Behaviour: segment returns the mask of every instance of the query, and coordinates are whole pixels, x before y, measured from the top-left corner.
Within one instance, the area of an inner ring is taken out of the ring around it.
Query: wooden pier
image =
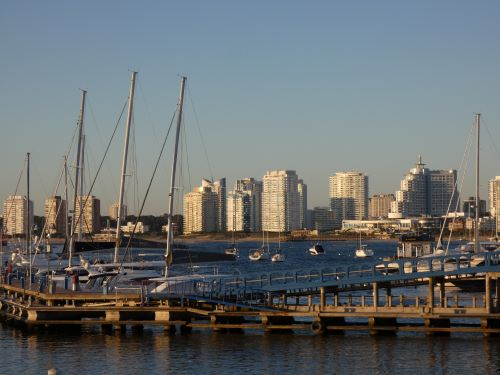
[[[171,334],[177,330],[185,334],[194,330],[208,330],[214,332],[243,332],[247,331],[307,333],[311,334],[344,333],[352,331],[363,331],[372,334],[393,334],[410,331],[426,334],[475,333],[486,335],[500,335],[500,271],[481,272],[480,276],[469,269],[459,279],[483,283],[484,291],[478,294],[458,294],[455,289],[447,287],[450,278],[443,274],[439,277],[422,277],[422,272],[409,279],[382,274],[376,281],[365,279],[364,283],[343,281],[342,286],[316,282],[308,288],[264,288],[258,291],[241,290],[216,294],[191,283],[189,288],[162,295],[150,295],[146,286],[115,288],[113,292],[103,289],[101,293],[82,291],[44,289],[38,282],[26,286],[24,281],[13,279],[0,283],[0,316],[3,320],[28,329],[37,327],[47,329],[59,326],[99,326],[106,330],[141,329],[145,326],[159,326]],[[234,279],[224,285],[234,287]]]

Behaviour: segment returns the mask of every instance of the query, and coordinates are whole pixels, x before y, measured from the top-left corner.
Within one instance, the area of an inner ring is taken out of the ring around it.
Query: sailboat
[[[267,239],[267,250],[266,248],[265,233],[264,231],[262,232],[263,236],[262,244],[259,248],[251,250],[249,254],[249,258],[252,262],[253,261],[265,260],[269,258],[269,244]]]
[[[368,248],[367,245],[363,244],[362,245],[361,234],[361,230],[359,233],[359,245],[357,249],[355,251],[355,257],[360,258],[370,257],[374,255],[373,250]]]
[[[271,257],[271,261],[274,262],[283,262],[285,259],[285,255],[281,252],[281,248],[280,233],[282,232],[279,232],[278,235],[278,247],[276,251]]]

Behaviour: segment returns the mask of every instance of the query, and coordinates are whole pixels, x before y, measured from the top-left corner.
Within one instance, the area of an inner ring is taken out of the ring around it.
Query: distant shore
[[[269,233],[268,238],[266,234],[266,241],[273,243],[278,241],[287,242],[301,241],[304,242],[318,242],[341,241],[358,241],[360,237],[356,234],[336,236],[323,236],[317,237],[295,238],[288,236],[283,236],[279,237],[277,233]],[[176,236],[174,241],[187,244],[191,243],[210,242],[222,242],[231,243],[233,240],[231,233],[211,233],[209,234],[201,234]],[[237,233],[234,237],[234,242],[263,242],[262,234],[256,233],[245,234],[241,233]],[[399,242],[399,236],[386,238],[382,238],[379,236],[363,236],[363,241],[378,242]],[[166,236],[162,235],[144,235],[139,237],[148,240],[166,243]],[[64,244],[64,238],[51,238],[50,241],[53,244]],[[470,241],[462,236],[454,236],[451,240],[456,241],[463,240]],[[488,241],[490,236],[480,236],[480,241]]]

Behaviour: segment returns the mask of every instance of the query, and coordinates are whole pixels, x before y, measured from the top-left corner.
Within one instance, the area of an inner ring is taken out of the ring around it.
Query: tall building
[[[311,214],[312,228],[320,232],[329,231],[334,229],[334,218],[333,211],[328,207],[316,207],[312,210]]]
[[[449,206],[451,211],[457,211],[458,195],[456,190],[457,170],[429,170],[422,161],[420,154],[414,169],[413,167],[401,182],[400,186],[400,190],[396,192],[396,199],[391,205],[391,217],[398,217],[441,216],[446,214]]]
[[[82,234],[91,234],[99,232],[101,228],[100,221],[101,221],[100,208],[100,200],[94,196],[85,195],[83,196],[78,196],[77,198],[75,214],[75,233],[80,233],[80,229]]]
[[[338,172],[329,178],[329,186],[330,206],[334,216],[335,228],[341,228],[343,220],[361,220],[367,218],[368,210],[368,177],[360,172],[350,171],[352,172]]]
[[[202,181],[202,188],[208,188],[217,195],[216,214],[215,221],[216,219],[216,227],[215,231],[220,232],[226,231],[226,179],[222,178],[218,180],[213,182],[207,179],[203,178]]]
[[[261,226],[262,188],[262,182],[258,181],[253,178],[245,178],[236,181],[233,191],[228,193],[227,202],[227,231],[261,232],[262,228]]]
[[[496,233],[499,233],[500,229],[500,176],[496,176],[495,179],[489,180],[488,189],[488,195],[489,209],[491,216],[495,218],[496,224]]]
[[[298,179],[298,188],[299,200],[300,204],[299,206],[300,228],[302,229],[306,228],[307,202],[307,184],[304,183],[302,179]]]
[[[17,195],[13,196],[9,196],[4,202],[3,217],[3,226],[5,234],[15,236],[25,236],[29,232],[28,225],[33,225],[33,203],[30,199],[29,206],[28,204],[26,196]]]
[[[298,177],[295,171],[291,170],[278,170],[267,172],[263,179],[262,208],[262,226],[264,231],[275,232],[288,232],[293,230],[300,229],[301,224],[300,213],[300,199],[298,191]]]
[[[227,230],[233,232],[250,232],[250,196],[242,191],[235,190],[229,192],[227,196]]]
[[[120,203],[116,202],[109,207],[108,214],[112,220],[116,220],[118,216],[118,210],[119,204]],[[127,207],[127,206],[123,204],[122,207],[122,211],[121,220],[126,220],[124,219],[128,216]]]
[[[372,219],[383,218],[387,218],[389,214],[391,207],[391,203],[396,200],[394,194],[380,194],[376,195],[373,195],[369,200],[368,217]]]
[[[211,188],[206,186],[200,186],[202,187],[197,187],[191,192],[184,195],[183,207],[184,225],[184,234],[202,233],[217,232],[217,219],[218,193],[213,192]]]
[[[47,233],[54,234],[65,234],[66,218],[65,219],[66,211],[66,201],[61,198],[61,196],[53,196],[45,199],[45,208],[44,212],[45,216]]]

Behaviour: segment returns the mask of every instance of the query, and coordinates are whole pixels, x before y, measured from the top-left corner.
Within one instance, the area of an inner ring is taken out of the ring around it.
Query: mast
[[[29,255],[29,284],[31,287],[31,272],[32,265],[31,242],[31,234],[30,211],[30,154],[28,151],[27,156],[27,217],[26,224],[27,222],[26,241],[26,250]]]
[[[67,157],[65,154],[64,159],[64,168],[65,188],[65,202],[66,200],[65,209],[65,238],[67,242],[69,238],[69,211],[68,190],[68,186],[67,165]]]
[[[77,151],[77,161],[75,173],[75,180],[73,202],[73,206],[72,221],[69,246],[68,262],[68,266],[71,267],[72,265],[72,261],[74,242],[74,235],[76,228],[76,210],[78,195],[78,189],[80,169],[80,162],[82,143],[83,125],[86,94],[88,92],[85,90],[81,90],[82,92],[80,112],[79,125],[79,131]],[[84,208],[80,207],[80,216],[83,209]],[[84,202],[80,202],[80,205]]]
[[[130,87],[129,99],[128,104],[128,112],[126,124],[124,149],[122,163],[122,169],[120,183],[119,200],[117,216],[116,241],[115,245],[114,260],[115,263],[118,263],[119,257],[120,238],[120,234],[122,214],[123,200],[125,180],[126,175],[127,163],[129,140],[129,135],[132,118],[133,110],[133,104],[135,85],[135,81],[137,72],[133,71],[132,72]]]
[[[181,123],[182,121],[182,116],[184,93],[185,84],[187,77],[183,76],[182,75],[180,85],[180,90],[178,102],[178,113],[177,122],[175,143],[173,161],[171,177],[171,183],[169,195],[169,199],[167,231],[167,244],[165,257],[166,259],[165,278],[168,276],[168,268],[172,261],[173,254],[172,253],[172,221],[173,211],[174,195],[175,183],[176,169],[177,157]]]
[[[87,202],[89,198],[88,196],[84,196],[84,180],[85,174],[84,176],[85,148],[85,134],[82,134],[81,144],[82,144],[81,148],[80,183],[80,210],[78,220],[79,227],[78,236],[78,240],[81,241],[82,239],[85,218],[84,213]]]
[[[476,208],[475,212],[474,229],[474,252],[476,253],[480,252],[479,235],[479,223],[480,209],[479,186],[479,178],[480,174],[479,172],[480,136],[480,113],[476,113],[476,171],[475,202]]]

